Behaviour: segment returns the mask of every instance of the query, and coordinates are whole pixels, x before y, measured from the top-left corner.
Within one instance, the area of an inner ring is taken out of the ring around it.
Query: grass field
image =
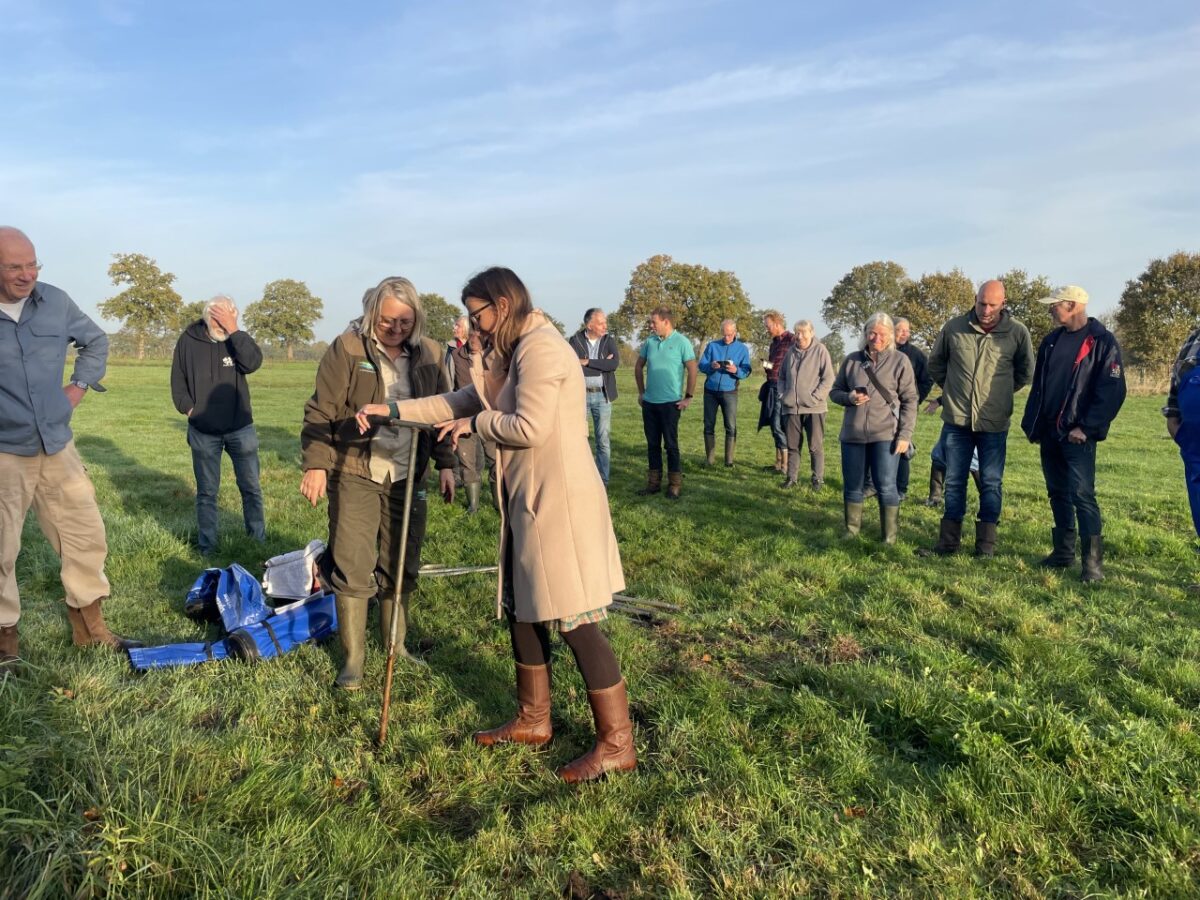
[[[1107,520],[1108,580],[1093,587],[1034,564],[1049,548],[1048,509],[1035,449],[1012,434],[999,553],[993,560],[920,560],[912,551],[935,537],[939,512],[906,502],[897,547],[881,547],[870,506],[863,540],[840,542],[839,411],[829,414],[828,491],[779,493],[769,436],[755,433],[755,391],[744,391],[738,466],[702,470],[699,405],[683,416],[686,479],[681,503],[634,495],[644,476],[644,444],[628,371],[614,414],[612,509],[631,594],[681,606],[671,620],[649,625],[614,616],[607,627],[630,684],[641,765],[637,774],[575,789],[557,782],[552,769],[587,748],[592,733],[581,680],[562,647],[554,674],[556,738],[547,751],[475,748],[470,731],[501,721],[514,705],[507,633],[493,620],[494,581],[485,576],[423,581],[413,634],[430,668],[397,667],[388,746],[376,749],[382,654],[371,644],[367,691],[335,695],[336,642],[255,666],[233,663],[135,677],[118,655],[71,647],[54,556],[30,517],[21,558],[23,676],[0,681],[0,896],[562,896],[985,896],[1200,896],[1200,733],[1200,598],[1186,591],[1198,568],[1177,451],[1165,437],[1158,397],[1131,398],[1100,453],[1099,490]],[[182,598],[203,565],[194,548],[193,485],[183,420],[171,408],[166,365],[112,365],[107,396],[88,396],[75,418],[76,442],[92,473],[108,529],[113,597],[105,610],[115,629],[156,642],[200,638],[203,630],[182,615]],[[252,377],[270,536],[265,549],[243,539],[233,477],[226,463],[219,560],[259,569],[263,559],[325,536],[325,509],[311,510],[298,494],[298,424],[316,366],[276,362]],[[498,517],[432,503],[427,563],[493,563]],[[921,416],[912,495],[923,495],[937,420]]]

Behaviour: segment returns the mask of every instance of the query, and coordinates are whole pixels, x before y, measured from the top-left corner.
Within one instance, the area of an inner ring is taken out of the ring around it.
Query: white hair
[[[877,312],[869,317],[865,323],[861,340],[859,344],[859,350],[865,350],[868,346],[868,342],[867,338],[876,325],[882,326],[891,333],[891,338],[888,344],[884,349],[889,349],[895,346],[895,341],[894,337],[895,327],[892,318],[885,312]]]
[[[212,338],[216,340],[224,340],[228,335],[212,321],[212,312],[217,309],[227,309],[236,315],[238,311],[237,305],[231,297],[222,294],[215,296],[204,304],[202,318]]]

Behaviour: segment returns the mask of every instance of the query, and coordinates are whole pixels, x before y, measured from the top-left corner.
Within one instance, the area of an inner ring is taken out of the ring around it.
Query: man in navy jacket
[[[217,500],[220,484],[222,451],[229,454],[242,501],[246,533],[259,542],[265,540],[265,524],[256,431],[254,427],[246,375],[261,367],[262,351],[246,332],[239,330],[236,304],[227,296],[218,296],[206,304],[202,319],[189,326],[176,343],[171,374],[172,399],[177,410],[188,417],[188,438],[197,486],[198,547],[203,556],[213,554],[217,545]]]
[[[591,307],[584,313],[584,326],[568,340],[581,364],[586,386],[586,406],[593,425],[595,445],[595,461],[603,482],[607,486],[610,474],[610,457],[611,407],[617,396],[615,371],[619,364],[619,349],[615,340],[607,334],[607,317],[603,310]]]
[[[1074,564],[1077,532],[1082,544],[1082,581],[1089,582],[1103,580],[1102,518],[1095,494],[1096,446],[1107,437],[1109,427],[1125,400],[1126,386],[1118,340],[1097,320],[1087,316],[1088,293],[1076,286],[1064,286],[1042,300],[1058,327],[1044,338],[1038,350],[1033,380],[1021,427],[1031,442],[1040,444],[1042,466],[1054,519],[1053,550],[1040,564],[1061,569]]]

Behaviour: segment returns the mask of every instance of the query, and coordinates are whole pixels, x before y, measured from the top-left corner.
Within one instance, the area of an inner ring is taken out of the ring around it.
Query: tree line
[[[734,319],[742,337],[762,354],[770,342],[762,319],[772,309],[753,306],[735,273],[682,262],[660,253],[634,267],[621,304],[609,316],[609,330],[622,344],[631,345],[647,337],[650,311],[665,304],[676,313],[678,330],[699,341],[718,337],[723,319]],[[973,306],[975,283],[958,268],[911,278],[898,262],[876,261],[855,266],[832,287],[820,310],[828,332],[822,339],[836,359],[844,355],[844,336],[856,338],[867,318],[879,309],[910,320],[914,340],[930,347],[943,323]],[[1169,367],[1187,335],[1200,324],[1200,254],[1181,251],[1151,262],[1139,276],[1127,282],[1115,313],[1100,318],[1118,335],[1128,364],[1157,373]],[[180,331],[199,318],[205,301],[185,303],[173,286],[176,278],[142,253],[115,254],[107,274],[122,291],[99,305],[102,316],[123,323],[114,340],[114,355],[168,355]],[[261,297],[244,308],[242,323],[272,356],[277,352],[289,359],[318,357],[325,343],[313,343],[313,328],[321,318],[324,304],[302,281],[284,278],[266,284]],[[1054,289],[1048,278],[1015,268],[996,276],[1005,284],[1008,309],[1028,326],[1036,344],[1050,330],[1051,321],[1039,300]],[[427,316],[427,335],[440,342],[451,339],[460,310],[437,293],[421,294]],[[566,334],[564,324],[550,316],[555,325]]]

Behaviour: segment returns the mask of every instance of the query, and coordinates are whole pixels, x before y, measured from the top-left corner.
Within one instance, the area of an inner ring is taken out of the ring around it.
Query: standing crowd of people
[[[565,341],[512,270],[491,267],[467,281],[453,340],[444,346],[427,337],[421,297],[408,279],[389,276],[363,294],[362,313],[326,350],[303,413],[301,494],[314,506],[327,500],[329,538],[320,573],[335,594],[342,658],[336,686],[351,691],[361,686],[367,650],[367,618],[376,607],[384,646],[395,618],[399,654],[423,665],[403,647],[428,515],[424,483],[431,464],[446,502],[462,488],[470,515],[479,511],[484,472],[499,516],[497,616],[507,622],[514,661],[517,709],[513,719],[473,736],[481,747],[510,742],[541,746],[551,739],[551,635],[568,645],[586,686],[596,732],[592,749],[559,770],[569,783],[636,768],[627,688],[616,656],[600,625],[625,581],[606,494],[611,475],[611,422],[621,356],[602,309],[587,309],[581,329]],[[992,556],[999,540],[1007,441],[1017,392],[1030,387],[1020,428],[1038,448],[1053,520],[1047,567],[1068,567],[1081,557],[1084,582],[1103,579],[1103,520],[1095,494],[1096,454],[1125,398],[1125,379],[1118,341],[1088,310],[1088,294],[1071,285],[1042,298],[1056,326],[1034,351],[1028,329],[1008,312],[1001,281],[981,285],[973,307],[943,325],[928,355],[912,345],[910,323],[879,310],[866,321],[857,347],[836,364],[807,319],[788,330],[780,314],[769,313],[758,426],[770,428],[782,489],[796,490],[806,441],[812,491],[825,487],[824,426],[830,403],[844,407],[839,437],[846,538],[862,533],[865,500],[877,497],[882,542],[897,541],[900,507],[908,492],[918,409],[941,409],[942,433],[931,452],[930,502],[945,502],[937,540],[921,553],[945,557],[961,550],[969,477],[977,477],[974,555]],[[30,505],[60,561],[68,617],[74,643],[124,649],[136,643],[111,632],[100,609],[111,592],[104,570],[108,544],[91,482],[72,440],[70,415],[89,391],[103,392],[108,338],[65,292],[37,279],[41,268],[29,237],[13,227],[0,228],[0,665],[7,672],[18,662],[20,604],[15,572],[23,523]],[[231,457],[248,537],[261,542],[267,533],[248,378],[262,363],[262,352],[240,326],[234,300],[218,295],[179,338],[171,367],[171,400],[186,422],[196,484],[196,545],[203,556],[218,552],[217,502],[222,453]],[[751,353],[730,319],[701,352],[677,329],[671,308],[654,309],[633,370],[648,452],[644,496],[663,492],[678,501],[684,485],[678,426],[703,373],[704,464],[717,465],[717,411],[723,419],[723,465],[735,466],[739,386],[752,372]],[[1183,457],[1193,518],[1200,532],[1200,338],[1197,329],[1178,354],[1164,416]],[[69,344],[77,350],[69,383],[61,384]]]

